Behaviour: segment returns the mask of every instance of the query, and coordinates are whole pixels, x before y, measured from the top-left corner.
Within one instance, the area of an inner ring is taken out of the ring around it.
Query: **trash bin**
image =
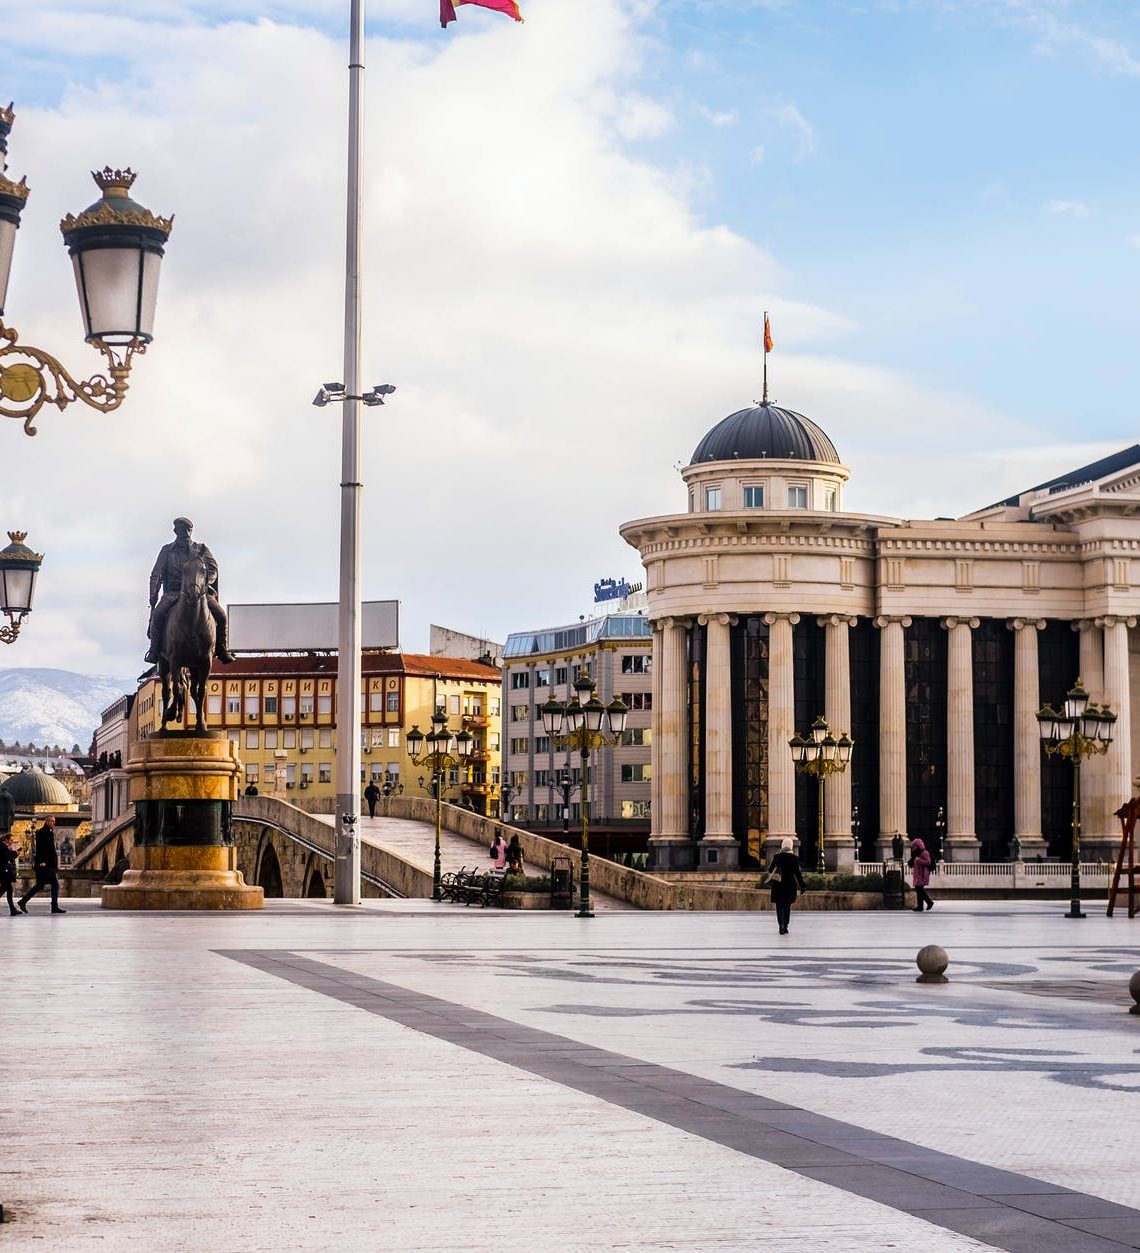
[[[883,862],[883,881],[884,907],[890,909],[900,909],[905,908],[906,904],[905,896],[906,888],[902,862]]]
[[[570,858],[563,856],[555,856],[552,860],[550,871],[551,895],[551,909],[572,909],[573,899],[573,888],[572,865]]]

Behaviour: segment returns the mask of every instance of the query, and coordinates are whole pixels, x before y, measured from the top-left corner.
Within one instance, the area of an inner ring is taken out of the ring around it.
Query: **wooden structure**
[[[1112,917],[1122,877],[1126,880],[1128,907],[1128,918],[1133,918],[1137,911],[1137,877],[1140,872],[1135,860],[1135,840],[1134,835],[1137,819],[1140,814],[1140,798],[1134,797],[1117,810],[1115,816],[1120,819],[1122,828],[1122,841],[1108,895],[1107,916]]]

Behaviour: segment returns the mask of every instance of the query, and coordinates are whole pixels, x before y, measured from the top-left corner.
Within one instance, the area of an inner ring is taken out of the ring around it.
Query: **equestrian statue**
[[[150,619],[147,632],[151,643],[145,660],[157,664],[163,698],[162,724],[181,720],[187,710],[187,694],[193,698],[196,710],[195,731],[206,731],[204,718],[206,681],[215,655],[223,664],[235,660],[227,644],[228,619],[218,599],[218,564],[206,544],[192,542],[193,522],[181,516],[173,521],[176,539],[161,548],[150,577]]]

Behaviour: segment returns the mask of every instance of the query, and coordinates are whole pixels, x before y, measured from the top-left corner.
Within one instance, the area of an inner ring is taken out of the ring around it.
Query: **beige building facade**
[[[654,673],[652,846],[658,867],[757,864],[768,841],[798,836],[812,864],[817,860],[818,791],[815,781],[796,774],[788,740],[821,715],[856,741],[850,766],[824,784],[824,851],[829,868],[881,855],[895,834],[944,837],[945,856],[962,860],[1068,855],[1072,792],[1072,767],[1044,760],[1034,714],[1043,702],[1057,703],[1080,675],[1096,703],[1108,703],[1118,716],[1114,744],[1082,770],[1085,854],[1110,855],[1120,842],[1114,810],[1133,794],[1140,704],[1137,620],[1140,615],[1140,444],[958,519],[909,520],[845,513],[842,498],[850,474],[824,431],[801,414],[765,403],[731,414],[704,436],[683,473],[687,511],[625,523],[620,534],[639,551],[646,573]]]

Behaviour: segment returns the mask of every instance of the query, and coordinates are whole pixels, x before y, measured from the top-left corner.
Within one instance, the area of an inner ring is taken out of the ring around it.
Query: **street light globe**
[[[86,339],[114,347],[152,341],[160,266],[174,218],[160,219],[128,195],[136,176],[130,169],[116,170],[107,167],[91,175],[103,194],[101,199],[78,215],[67,215],[60,224],[62,236],[72,258]]]
[[[6,107],[0,107],[0,316],[3,314],[15,243],[21,213],[29,193],[25,178],[16,183],[5,176],[7,147],[7,140],[14,118],[14,111],[11,104]]]
[[[42,554],[35,553],[23,543],[27,532],[13,531],[8,533],[11,543],[0,552],[0,611],[16,622],[31,611],[37,577],[43,558]]]

